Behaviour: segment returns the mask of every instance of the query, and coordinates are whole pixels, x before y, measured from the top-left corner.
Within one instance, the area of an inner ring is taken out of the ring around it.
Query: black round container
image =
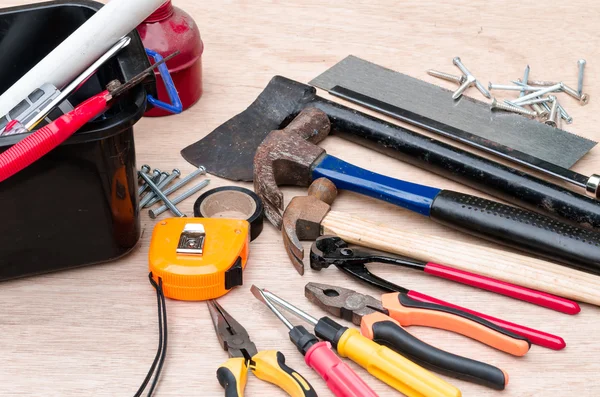
[[[127,254],[136,244],[141,234],[137,192],[137,180],[133,126],[145,113],[147,90],[156,96],[154,76],[150,76],[144,84],[136,87],[121,98],[106,114],[91,122],[60,146],[31,166],[0,184],[0,280],[113,260]],[[4,91],[95,13],[103,4],[89,1],[58,1],[0,10],[0,54],[11,54],[0,58],[0,93]],[[112,79],[126,81],[150,65],[139,37],[135,31],[130,34],[132,43],[106,64],[75,93],[69,99],[74,106],[100,91]],[[4,151],[24,137],[24,135],[0,137],[0,152]]]

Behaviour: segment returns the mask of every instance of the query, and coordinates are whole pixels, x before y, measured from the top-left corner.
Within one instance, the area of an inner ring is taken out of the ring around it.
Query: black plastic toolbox
[[[137,178],[133,126],[145,113],[147,92],[156,95],[154,75],[122,97],[106,114],[91,122],[60,146],[31,166],[0,184],[0,280],[8,279],[113,260],[127,254],[138,242],[141,232],[137,192]],[[103,4],[91,1],[56,1],[0,10],[0,75],[0,92],[4,92],[25,73],[95,13]],[[151,65],[138,35],[135,31],[130,34],[133,42],[108,62],[74,94],[68,99],[75,105],[100,92],[108,82],[114,79],[126,81]],[[24,135],[0,136],[0,153],[22,139]]]

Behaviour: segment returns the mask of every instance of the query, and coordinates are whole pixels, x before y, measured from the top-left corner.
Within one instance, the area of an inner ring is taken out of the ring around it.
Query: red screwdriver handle
[[[376,397],[378,396],[359,376],[332,351],[330,342],[318,342],[309,349],[305,356],[305,361],[308,366],[312,368],[325,380],[328,387],[337,397]]]
[[[561,350],[567,346],[564,339],[558,336],[541,331],[533,329],[517,324],[500,319],[459,306],[438,299],[415,291],[411,291],[407,294],[412,299],[423,302],[431,303],[460,310],[486,320],[515,334],[519,335],[528,339],[533,344],[549,348],[555,350]]]
[[[534,290],[480,275],[433,263],[427,263],[424,270],[428,274],[438,277],[507,296],[571,315],[577,314],[581,311],[580,307],[576,302],[540,291]]]
[[[0,182],[5,180],[24,169],[35,162],[62,143],[89,121],[95,118],[105,110],[107,105],[108,90],[93,97],[84,102],[72,111],[60,117],[46,126],[36,131],[8,149],[0,154]]]

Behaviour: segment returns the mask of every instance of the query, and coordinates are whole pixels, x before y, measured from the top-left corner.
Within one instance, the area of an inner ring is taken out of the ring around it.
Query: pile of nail
[[[210,183],[210,179],[205,179],[185,192],[174,198],[170,199],[167,197],[177,191],[197,177],[206,174],[205,168],[201,166],[195,171],[171,185],[173,181],[181,176],[180,169],[173,169],[172,173],[165,172],[161,172],[158,168],[151,171],[151,167],[144,164],[138,172],[140,185],[138,191],[138,195],[140,198],[139,209],[149,208],[156,204],[163,203],[160,207],[149,210],[150,217],[154,219],[164,212],[169,211],[174,215],[178,217],[182,217],[186,216],[175,206],[178,204],[203,189]]]
[[[529,65],[526,66],[523,79],[514,80],[512,85],[504,85],[489,83],[487,88],[466,68],[459,57],[455,57],[452,62],[463,74],[458,76],[434,70],[427,70],[429,75],[459,84],[459,88],[453,93],[452,98],[457,101],[469,87],[474,86],[487,98],[492,100],[491,109],[511,112],[538,119],[548,125],[561,128],[562,119],[568,124],[572,123],[573,119],[559,102],[557,96],[552,94],[564,93],[576,99],[580,105],[586,105],[589,101],[589,95],[583,92],[583,80],[586,61],[581,58],[577,63],[579,72],[577,91],[561,82],[529,80],[530,69]],[[500,102],[489,93],[493,90],[519,91],[519,98]]]

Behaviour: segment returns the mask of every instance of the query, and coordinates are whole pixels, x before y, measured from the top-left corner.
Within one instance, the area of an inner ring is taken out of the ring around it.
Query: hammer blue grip
[[[314,167],[312,175],[314,179],[325,177],[331,180],[338,189],[351,191],[391,203],[429,217],[433,200],[441,190],[439,189],[408,182],[381,175],[350,164],[333,156],[325,155],[322,161]]]

